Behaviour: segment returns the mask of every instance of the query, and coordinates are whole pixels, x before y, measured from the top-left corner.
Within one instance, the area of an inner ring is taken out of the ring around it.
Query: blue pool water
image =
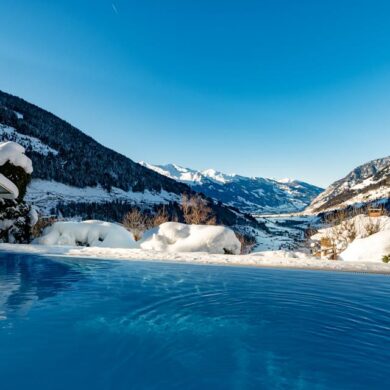
[[[48,258],[0,253],[0,389],[76,390],[82,389],[390,389],[390,277],[378,275],[363,275],[342,273],[168,264],[159,263]]]

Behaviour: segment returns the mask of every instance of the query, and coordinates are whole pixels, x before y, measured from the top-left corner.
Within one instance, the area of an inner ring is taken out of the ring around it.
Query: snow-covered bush
[[[327,241],[329,248],[332,248],[333,254],[336,257],[354,242],[358,239],[366,238],[379,232],[390,229],[390,217],[386,216],[376,217],[368,217],[370,216],[360,214],[352,218],[342,219],[338,220],[339,223],[329,227],[321,229],[311,237],[313,248],[322,241]]]
[[[144,232],[148,228],[149,222],[149,218],[146,214],[135,208],[124,215],[122,222],[123,226],[132,232],[135,240],[138,241],[140,240]]]
[[[23,202],[23,198],[32,172],[32,162],[25,154],[25,149],[20,145],[14,142],[0,142],[0,184],[3,189],[0,199],[0,241],[4,242],[19,243],[24,243],[29,242],[32,227],[37,222],[37,214],[34,208]]]
[[[137,245],[132,234],[120,225],[103,221],[89,220],[90,221],[76,222],[69,221],[65,222],[56,222],[51,226],[45,228],[42,237],[36,239],[33,243],[44,245],[65,245],[74,246],[78,245],[83,246],[116,248],[136,248]]]
[[[142,237],[145,231],[169,221],[175,221],[175,217],[170,217],[165,208],[165,205],[160,208],[154,213],[149,213],[143,212],[136,208],[134,208],[125,214],[122,221],[122,225],[132,233],[136,241],[139,241]]]
[[[145,232],[143,239],[139,242],[142,249],[171,252],[198,252],[240,254],[241,245],[235,234],[231,229],[221,226],[199,225],[190,225],[174,222],[166,222],[157,227]]]

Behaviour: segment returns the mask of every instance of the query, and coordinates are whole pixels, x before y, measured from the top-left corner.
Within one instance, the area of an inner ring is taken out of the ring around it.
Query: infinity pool
[[[390,387],[390,276],[305,271],[188,265],[140,262],[50,258],[0,253],[0,390],[36,389],[65,390],[94,389],[385,389]]]

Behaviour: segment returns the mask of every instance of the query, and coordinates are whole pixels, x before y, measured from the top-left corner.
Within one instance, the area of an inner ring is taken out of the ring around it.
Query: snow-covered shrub
[[[147,213],[135,208],[126,213],[122,221],[122,225],[132,233],[136,241],[140,240],[146,230],[156,227],[166,222],[176,222],[175,217],[170,217],[166,210],[164,205],[154,213]]]
[[[66,222],[56,222],[51,226],[44,229],[43,236],[34,240],[34,244],[47,245],[58,245],[103,247],[114,248],[136,248],[137,245],[132,234],[123,227],[117,224],[107,222],[92,220],[79,222],[68,221]]]
[[[382,261],[385,263],[389,263],[390,261],[390,253],[389,255],[385,255],[382,257]]]
[[[256,238],[252,235],[235,232],[236,237],[237,237],[240,242],[241,246],[241,254],[246,254],[250,253],[257,243]]]
[[[366,238],[381,231],[390,229],[390,217],[386,216],[376,217],[371,217],[361,214],[351,218],[349,218],[344,220],[340,219],[338,224],[325,228],[319,230],[316,234],[310,238],[314,241],[311,247],[316,248],[320,242],[325,241],[329,243],[328,247],[334,249],[332,254],[335,258],[342,252],[346,250],[350,245],[358,239]]]
[[[0,196],[0,241],[4,242],[19,243],[24,243],[29,242],[32,227],[37,222],[37,214],[35,209],[22,201],[32,172],[32,164],[30,159],[24,154],[25,150],[22,146],[14,142],[0,142],[0,184],[9,191],[4,193]]]
[[[129,230],[133,235],[135,240],[138,241],[140,240],[144,232],[149,226],[149,217],[137,209],[135,208],[125,214],[122,222],[123,226]]]
[[[171,252],[203,252],[225,254],[229,253],[234,254],[240,254],[241,249],[241,245],[234,232],[229,228],[221,226],[199,225],[191,225],[174,222],[166,222],[157,227],[145,232],[143,239],[139,242],[142,249]]]
[[[43,233],[44,229],[52,225],[56,222],[57,222],[57,218],[53,217],[38,217],[37,223],[33,226],[31,234],[33,239],[41,236]]]

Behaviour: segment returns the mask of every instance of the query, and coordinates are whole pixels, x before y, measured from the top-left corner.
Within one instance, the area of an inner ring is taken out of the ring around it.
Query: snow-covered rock
[[[367,237],[354,240],[347,248],[347,249],[340,254],[340,258],[345,261],[382,262],[382,258],[386,255],[390,255],[390,230],[384,230]]]
[[[131,233],[121,226],[113,223],[94,220],[79,222],[57,222],[43,231],[43,236],[35,240],[33,244],[48,245],[65,245],[74,246],[78,245],[96,247],[119,248],[134,248],[138,247]]]
[[[231,229],[221,226],[199,225],[190,225],[174,222],[166,222],[157,227],[146,232],[140,244],[141,249],[170,252],[206,252],[216,254],[222,254],[226,253],[235,254],[239,254],[241,249],[241,245],[235,234]]]

